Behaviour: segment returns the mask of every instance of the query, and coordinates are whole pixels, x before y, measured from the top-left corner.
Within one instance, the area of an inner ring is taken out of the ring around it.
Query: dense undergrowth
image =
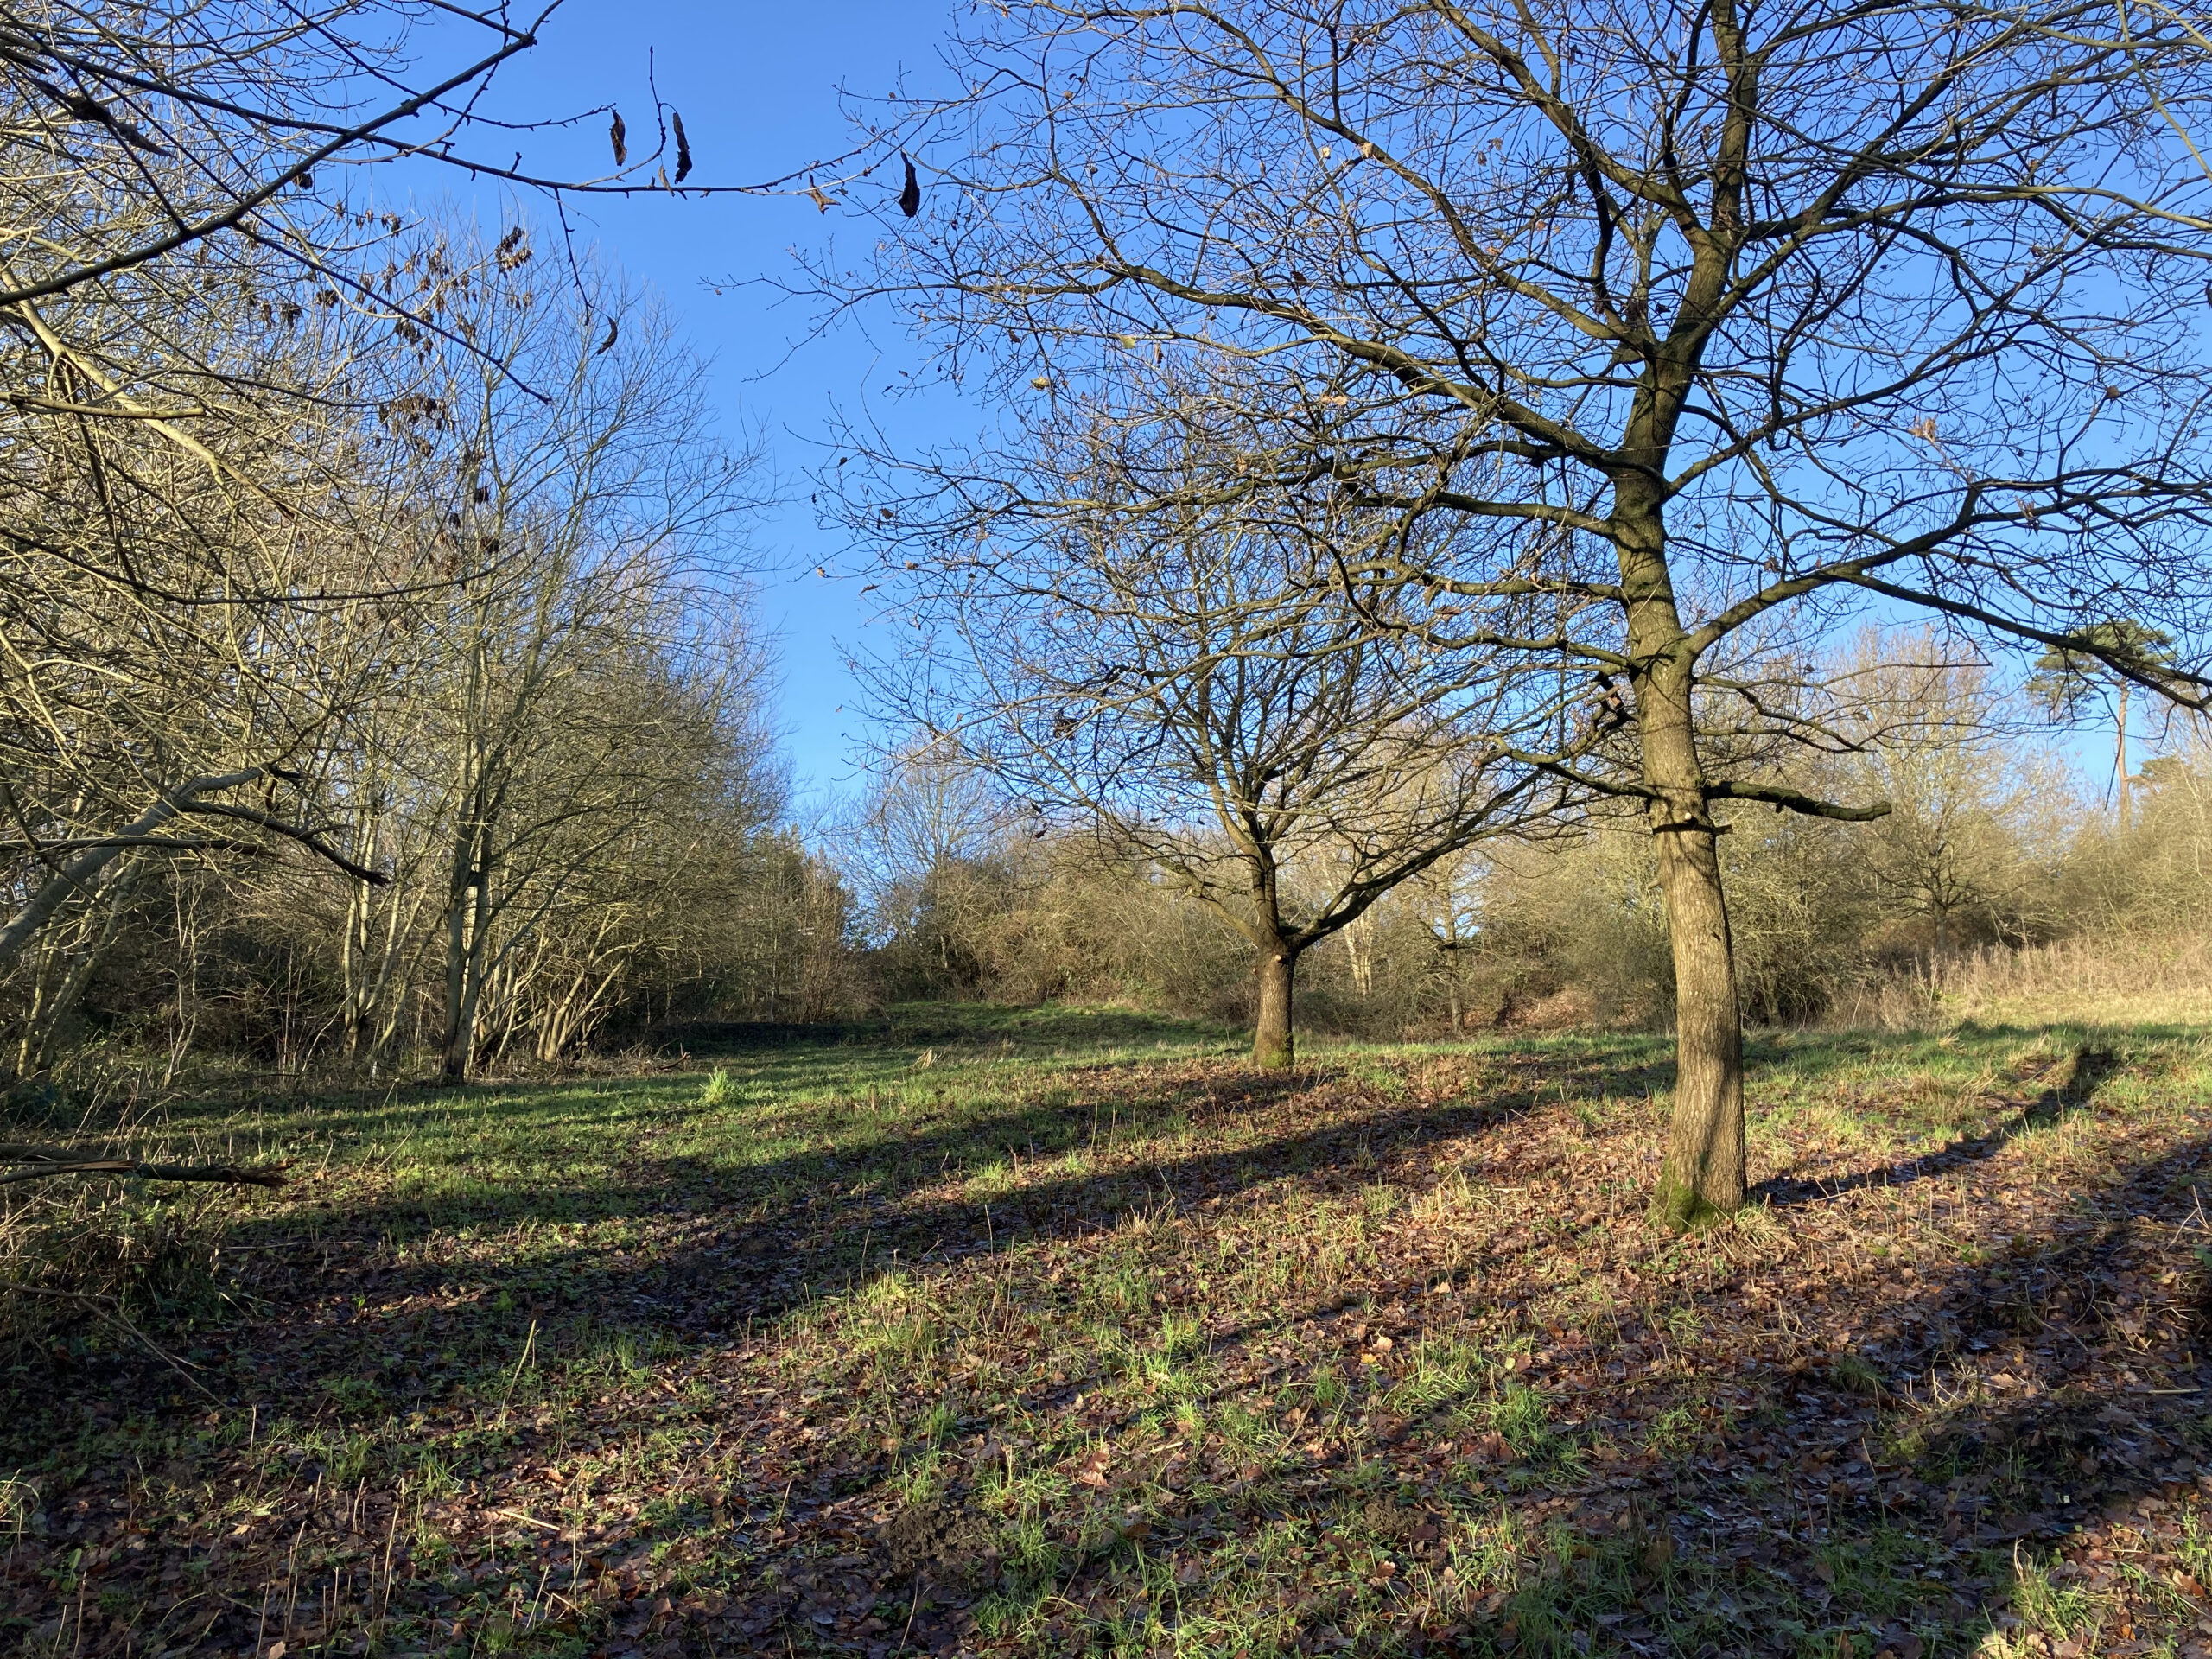
[[[117,1293],[177,1370],[114,1323],[87,1316],[15,1344],[6,1375],[6,1636],[31,1653],[942,1652],[1734,1654],[2008,1656],[2202,1651],[2212,1527],[2202,1484],[2208,1219],[2201,1204],[2212,1063],[2195,1028],[1966,1027],[1935,1035],[1804,1033],[1762,1039],[1753,1055],[1753,1210],[1682,1239],[1644,1220],[1670,1070],[1659,1039],[1600,1036],[1326,1051],[1285,1077],[1250,1072],[1227,1033],[1129,1014],[936,1010],[891,1027],[748,1044],[632,1078],[168,1108],[169,1140],[289,1154],[301,1178],[284,1193],[235,1199],[212,1266]]]

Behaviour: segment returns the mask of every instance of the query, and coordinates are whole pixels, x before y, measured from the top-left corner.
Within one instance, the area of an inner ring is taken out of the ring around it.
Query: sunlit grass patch
[[[2048,1651],[2051,1643],[2093,1636],[2101,1623],[2101,1599],[2082,1585],[2063,1581],[2050,1562],[2025,1549],[2015,1551],[2012,1563],[2011,1603],[2017,1623],[2015,1629],[1993,1635],[1981,1650],[1992,1659],[2010,1659]]]
[[[1432,1410],[1464,1400],[1486,1383],[1490,1370],[1478,1348],[1461,1337],[1425,1337],[1414,1344],[1389,1399],[1394,1408],[1404,1411]]]

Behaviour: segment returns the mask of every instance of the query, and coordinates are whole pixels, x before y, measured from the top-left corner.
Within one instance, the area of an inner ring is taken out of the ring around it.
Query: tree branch
[[[1784,786],[1739,782],[1721,782],[1706,787],[1707,798],[1749,800],[1767,803],[1805,815],[1848,822],[1870,822],[1891,814],[1892,807],[1887,800],[1859,807],[1823,801]]]

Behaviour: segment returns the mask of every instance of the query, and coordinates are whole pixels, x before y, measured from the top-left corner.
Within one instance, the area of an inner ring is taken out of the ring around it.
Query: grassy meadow
[[[173,1147],[291,1159],[283,1191],[144,1198],[152,1249],[124,1322],[88,1312],[8,1355],[0,1618],[25,1654],[1378,1654],[1991,1656],[2212,1653],[2212,1423],[2202,1391],[2212,1228],[2202,1203],[2212,1044],[2196,1025],[1981,1024],[1928,1034],[1788,1032],[1754,1039],[1751,1210],[1683,1238],[1645,1222],[1672,1073],[1667,1043],[1651,1035],[1510,1036],[1440,1046],[1318,1046],[1287,1076],[1252,1072],[1234,1033],[1117,1011],[929,1009],[841,1031],[703,1032],[682,1059],[621,1075],[361,1094],[177,1099],[164,1109]]]

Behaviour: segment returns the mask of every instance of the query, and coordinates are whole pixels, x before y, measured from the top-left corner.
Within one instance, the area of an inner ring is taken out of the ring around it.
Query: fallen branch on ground
[[[0,1143],[0,1163],[26,1166],[0,1174],[0,1185],[66,1174],[114,1174],[151,1179],[258,1185],[270,1189],[283,1185],[288,1162],[261,1166],[161,1164],[127,1158],[91,1156],[29,1143]]]

